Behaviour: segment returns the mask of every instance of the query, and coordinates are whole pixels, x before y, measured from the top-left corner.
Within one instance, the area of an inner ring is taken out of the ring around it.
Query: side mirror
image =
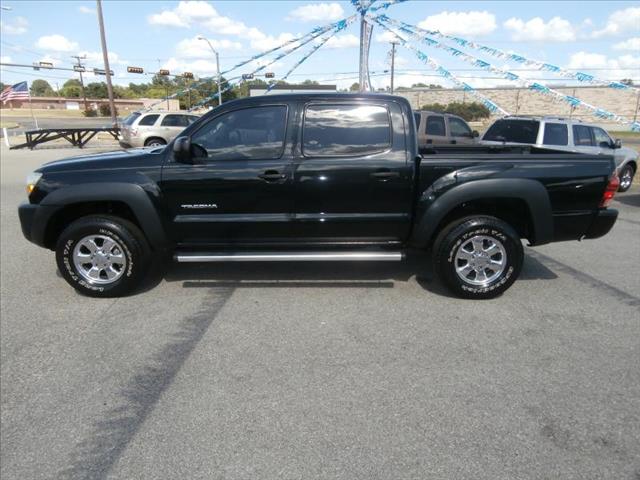
[[[615,139],[613,146],[614,149],[620,149],[622,147],[622,143],[620,139]]]
[[[193,163],[192,159],[191,148],[191,144],[190,137],[184,136],[175,139],[173,146],[173,152],[175,160],[180,163]]]
[[[479,132],[477,130],[473,130],[472,133],[472,138],[478,138],[479,136]]]

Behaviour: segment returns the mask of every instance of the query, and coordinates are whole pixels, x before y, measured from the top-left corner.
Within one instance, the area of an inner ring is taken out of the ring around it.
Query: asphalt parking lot
[[[522,277],[503,297],[488,301],[466,301],[449,297],[419,257],[400,264],[235,264],[197,267],[173,266],[156,286],[129,298],[98,300],[78,296],[57,273],[53,254],[28,243],[21,235],[16,208],[25,196],[23,182],[27,173],[46,161],[80,153],[71,149],[10,151],[1,149],[0,341],[1,385],[1,477],[8,479],[53,478],[343,479],[640,479],[640,187],[618,196],[619,220],[610,235],[594,241],[559,243],[528,250]]]

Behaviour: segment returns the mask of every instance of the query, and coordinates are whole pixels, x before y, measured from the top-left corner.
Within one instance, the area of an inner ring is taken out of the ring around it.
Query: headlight
[[[28,194],[31,194],[34,190],[38,182],[42,176],[42,173],[38,172],[31,172],[27,177],[26,184],[26,189]]]

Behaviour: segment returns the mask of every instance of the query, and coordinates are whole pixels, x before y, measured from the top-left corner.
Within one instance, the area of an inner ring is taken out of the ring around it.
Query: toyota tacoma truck
[[[100,297],[125,295],[139,287],[151,262],[171,257],[178,262],[281,261],[400,261],[410,248],[432,251],[434,270],[445,285],[461,298],[491,298],[509,289],[523,267],[523,240],[534,246],[556,241],[590,239],[604,236],[616,222],[617,211],[607,208],[618,186],[613,157],[553,151],[526,146],[437,146],[419,151],[413,112],[405,98],[381,94],[295,94],[254,97],[225,103],[192,124],[167,146],[90,155],[47,163],[27,178],[28,201],[18,208],[24,237],[40,246],[55,251],[57,266],[67,282],[82,293]]]

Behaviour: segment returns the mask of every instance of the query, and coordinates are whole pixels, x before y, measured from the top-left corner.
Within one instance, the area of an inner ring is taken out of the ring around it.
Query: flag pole
[[[31,115],[33,120],[35,124],[35,128],[38,129],[39,129],[36,117],[35,117],[32,106],[31,99],[30,88],[28,82],[27,83],[27,87],[29,106]]]

